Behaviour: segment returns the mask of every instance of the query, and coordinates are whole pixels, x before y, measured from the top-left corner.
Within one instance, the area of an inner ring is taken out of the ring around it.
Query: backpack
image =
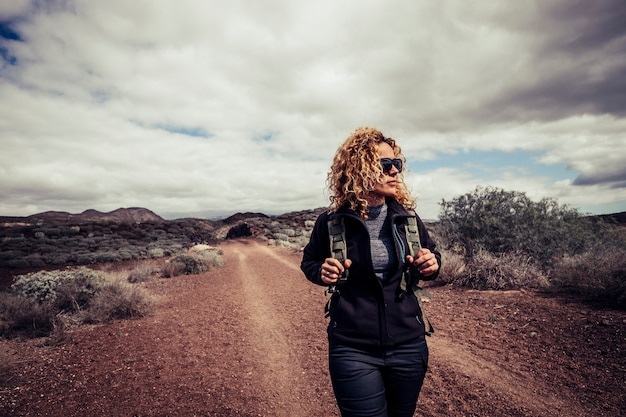
[[[327,224],[328,228],[331,256],[339,261],[343,264],[347,257],[346,229],[343,216],[336,216],[329,220]],[[407,241],[409,245],[409,253],[413,258],[422,247],[420,241],[419,231],[415,212],[411,210],[409,212],[410,216],[406,218],[405,229]],[[426,290],[415,284],[413,291],[418,302],[425,324],[428,323],[428,327],[425,331],[426,336],[430,336],[434,333],[434,329],[427,315],[423,306],[423,298],[430,300],[433,296]],[[340,294],[339,288],[348,280],[348,271],[346,268],[336,284],[329,286],[327,293],[331,294],[331,297],[328,301],[325,308],[325,317],[329,316],[331,303],[332,299]],[[410,284],[410,275],[407,266],[402,277],[399,289],[399,297],[403,298],[407,292],[407,288]]]

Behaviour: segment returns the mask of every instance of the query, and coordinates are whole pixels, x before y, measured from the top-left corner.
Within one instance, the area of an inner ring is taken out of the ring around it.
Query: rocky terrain
[[[227,238],[254,237],[271,241],[277,245],[298,248],[302,247],[308,238],[307,231],[311,229],[313,221],[323,209],[310,210],[284,214],[279,216],[268,216],[261,213],[237,213],[225,219],[215,220],[189,218],[165,220],[151,211],[143,208],[126,208],[106,213],[90,210],[77,214],[50,211],[26,217],[0,217],[0,290],[6,288],[16,274],[47,268],[60,268],[70,265],[88,265],[161,258],[173,255],[199,243],[214,244]]]

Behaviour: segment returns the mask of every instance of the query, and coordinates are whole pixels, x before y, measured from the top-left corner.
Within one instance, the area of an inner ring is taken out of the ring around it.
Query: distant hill
[[[228,224],[247,220],[245,219],[254,218],[268,218],[268,216],[262,213],[244,212],[246,213],[237,213],[230,216],[224,219],[223,222]]]
[[[86,210],[79,214],[72,214],[67,212],[55,211],[49,211],[25,217],[25,220],[32,222],[47,222],[51,221],[60,222],[64,221],[85,223],[90,222],[111,222],[131,224],[135,223],[156,222],[162,222],[164,219],[148,209],[142,208],[120,208],[113,211],[105,213],[92,209]]]
[[[25,217],[0,216],[0,290],[10,284],[10,278],[19,271],[28,271],[38,268],[61,267],[71,265],[89,265],[102,263],[166,257],[186,250],[195,244],[202,243],[214,245],[228,238],[250,237],[267,241],[268,244],[297,249],[303,248],[308,242],[311,231],[319,215],[325,211],[326,207],[292,212],[275,216],[252,212],[239,212],[221,220],[191,218],[165,220],[147,208],[122,208],[106,213],[91,209],[79,214],[56,211],[49,211]],[[597,216],[591,217],[626,229],[626,212]],[[428,226],[436,227],[435,223]]]
[[[68,212],[58,211],[48,211],[24,217],[16,216],[0,216],[0,223],[17,223],[21,222],[30,223],[46,223],[50,222],[61,223],[90,223],[111,222],[128,224],[150,222],[167,222],[165,219],[148,209],[136,207],[129,208],[120,208],[110,212],[101,212],[93,209],[89,209],[79,214],[73,214]],[[271,216],[258,212],[238,212],[215,223],[233,224],[255,218],[279,218],[298,217],[302,215],[309,215],[313,214],[316,216],[328,208],[323,207],[311,210],[296,211],[276,216]],[[600,219],[605,222],[620,225],[626,225],[626,211],[617,213],[598,215],[592,215],[589,217]],[[421,219],[427,223],[436,223],[437,220],[433,220]]]
[[[610,223],[612,223],[620,225],[626,225],[626,212],[619,212],[621,213],[617,213],[601,215],[594,216],[594,217],[598,217],[604,221]]]

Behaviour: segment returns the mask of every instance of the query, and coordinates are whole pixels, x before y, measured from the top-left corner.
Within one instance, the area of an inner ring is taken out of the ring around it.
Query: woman
[[[328,327],[329,349],[329,368],[335,396],[343,417],[360,416],[412,417],[427,368],[428,356],[424,322],[418,301],[413,291],[402,291],[416,286],[418,281],[437,278],[442,259],[421,220],[417,218],[421,249],[412,257],[408,250],[409,245],[404,226],[414,204],[401,175],[405,159],[394,139],[384,137],[380,131],[372,128],[359,128],[352,133],[337,151],[328,178],[331,207],[318,218],[304,252],[301,268],[308,280],[319,285],[337,287],[331,298],[329,310],[330,322]],[[328,220],[343,218],[347,254],[343,263],[332,257],[329,239]],[[401,285],[405,271],[409,281],[407,288]],[[350,272],[345,280],[337,281],[346,272]]]

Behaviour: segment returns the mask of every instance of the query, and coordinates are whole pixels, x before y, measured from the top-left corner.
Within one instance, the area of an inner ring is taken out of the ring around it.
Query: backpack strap
[[[405,227],[406,237],[408,244],[408,251],[413,259],[422,247],[421,245],[418,225],[415,212],[411,210],[409,212],[410,216],[406,220]],[[416,285],[413,289],[414,294],[418,302],[424,321],[425,327],[427,323],[429,328],[425,329],[425,335],[430,336],[434,333],[434,329],[428,317],[423,305],[423,299],[429,300],[433,297],[428,291]],[[410,281],[410,275],[407,267],[403,274],[400,285],[400,298],[404,295],[411,284]]]
[[[428,301],[432,298],[432,294],[425,289],[418,286],[415,286],[414,293],[416,297],[421,310],[424,321],[425,327],[425,332],[426,336],[431,336],[435,331],[424,308],[424,298]],[[429,326],[426,328],[426,324]]]
[[[405,226],[407,240],[409,244],[409,253],[413,258],[419,251],[422,247],[421,245],[419,231],[415,212],[411,210],[409,213],[410,217],[407,218],[407,222]]]
[[[422,247],[421,245],[419,231],[415,211],[409,211],[410,216],[406,218],[406,221],[404,225],[405,229],[405,234],[408,244],[408,251],[410,256],[413,257],[417,254]],[[399,290],[402,297],[406,293],[410,283],[409,281],[410,277],[408,271],[405,272],[401,281]]]
[[[347,257],[347,253],[346,230],[344,216],[334,216],[332,219],[328,220],[328,227],[331,257],[338,260],[343,266]],[[329,286],[328,293],[339,293],[339,289],[337,287],[343,285],[347,280],[348,274],[348,270],[345,268],[343,273],[339,278],[336,284]]]

